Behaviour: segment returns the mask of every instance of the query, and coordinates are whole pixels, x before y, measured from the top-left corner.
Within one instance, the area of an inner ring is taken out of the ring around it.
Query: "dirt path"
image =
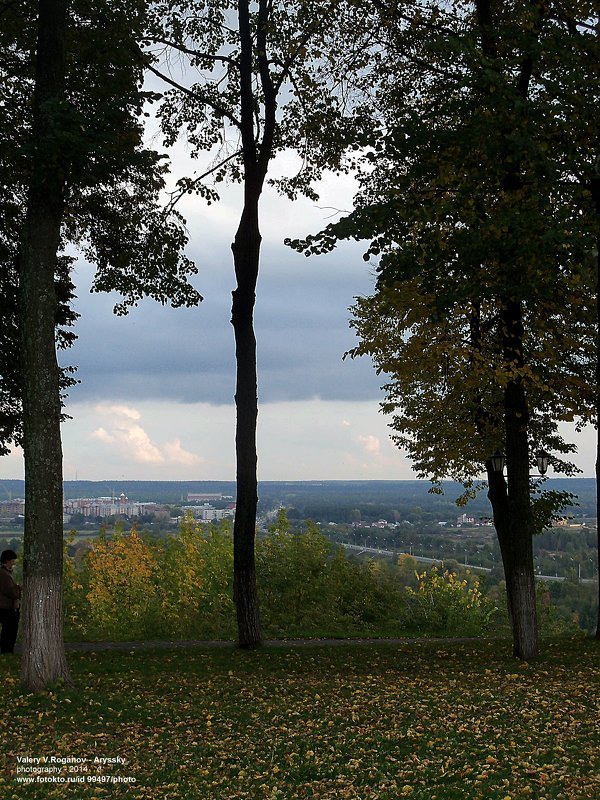
[[[155,641],[96,642],[71,642],[65,643],[65,650],[70,651],[134,650],[155,649],[208,648],[227,648],[234,649],[237,644],[233,641],[209,640],[189,640]],[[405,638],[380,639],[376,638],[358,639],[301,639],[279,640],[266,640],[263,646],[284,648],[309,647],[362,646],[395,645],[429,643],[436,642],[441,644],[478,641],[477,637],[447,638]],[[16,650],[20,649],[18,644]]]

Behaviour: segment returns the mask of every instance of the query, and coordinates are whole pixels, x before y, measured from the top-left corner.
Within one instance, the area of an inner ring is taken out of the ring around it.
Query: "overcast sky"
[[[220,204],[209,206],[191,197],[183,208],[191,235],[189,254],[200,268],[194,282],[205,298],[198,308],[173,310],[146,299],[125,318],[112,315],[115,297],[89,293],[93,269],[82,261],[76,266],[78,341],[71,350],[60,355],[63,363],[77,364],[80,384],[72,389],[66,411],[74,418],[63,425],[64,479],[234,479],[234,347],[230,311],[234,279],[230,246],[239,216],[240,186],[227,187]],[[263,245],[256,311],[259,371],[259,478],[265,480],[351,479],[355,478],[394,479],[415,477],[403,455],[390,443],[385,419],[379,414],[380,382],[368,360],[343,360],[343,353],[354,345],[354,335],[348,326],[348,307],[356,295],[370,292],[373,280],[370,267],[362,259],[362,245],[344,245],[331,255],[308,259],[283,246],[285,236],[302,236],[325,225],[334,208],[350,209],[354,186],[349,177],[327,181],[318,206],[312,201],[288,202],[267,189],[261,205]],[[18,451],[0,460],[0,477],[22,477],[22,456]]]
[[[76,266],[78,343],[60,358],[78,366],[79,385],[72,389],[67,409],[74,419],[63,424],[64,472],[65,480],[145,479],[168,480],[234,480],[234,350],[230,311],[234,280],[230,246],[239,217],[240,186],[227,187],[220,204],[209,206],[191,197],[182,208],[191,234],[189,253],[200,269],[194,283],[206,299],[198,308],[173,310],[146,299],[125,318],[112,315],[115,298],[89,293],[93,270],[83,262]],[[343,353],[354,345],[354,333],[348,328],[349,309],[354,297],[372,291],[372,268],[362,260],[361,244],[345,244],[328,256],[305,258],[282,245],[285,236],[302,236],[321,229],[335,209],[349,210],[355,188],[350,178],[329,178],[322,186],[320,204],[304,200],[292,203],[267,190],[261,205],[262,257],[256,308],[259,372],[259,479],[264,480],[361,479],[414,479],[409,462],[391,443],[385,418],[379,413],[380,383],[368,359],[343,360]],[[580,436],[580,463],[586,475],[593,475],[594,435]],[[18,451],[0,460],[0,478],[22,477],[22,454]]]

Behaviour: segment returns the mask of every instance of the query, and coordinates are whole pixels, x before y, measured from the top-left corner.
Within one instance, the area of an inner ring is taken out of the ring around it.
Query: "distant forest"
[[[453,521],[460,513],[467,513],[477,519],[492,516],[485,489],[464,508],[458,508],[454,500],[462,493],[460,485],[450,482],[444,485],[444,495],[431,494],[429,481],[409,481],[354,481],[260,482],[259,487],[259,513],[263,514],[280,505],[287,507],[289,519],[312,519],[316,521],[353,522],[360,518],[364,520],[382,518],[391,521]],[[187,502],[187,493],[210,494],[218,493],[235,497],[236,489],[234,481],[65,481],[64,486],[65,498],[127,495],[131,500],[177,505]],[[567,491],[577,496],[578,504],[565,513],[576,518],[596,516],[594,478],[580,479],[551,479],[546,482],[545,488]],[[16,480],[0,480],[0,500],[24,496],[24,482]]]

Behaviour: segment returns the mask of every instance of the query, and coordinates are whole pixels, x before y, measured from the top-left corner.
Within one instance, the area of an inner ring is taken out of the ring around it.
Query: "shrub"
[[[387,631],[395,624],[397,633],[398,607],[402,600],[398,582],[377,562],[362,563],[349,561],[343,549],[335,547],[313,522],[308,522],[301,533],[292,533],[284,511],[280,513],[276,523],[272,525],[267,536],[257,544],[257,566],[262,617],[265,633],[267,637],[336,636],[348,636]]]
[[[190,515],[184,521],[177,536],[169,538],[164,556],[159,566],[161,613],[163,635],[187,638],[230,638],[234,636],[234,610],[232,598],[233,545],[229,523],[207,527],[195,522]]]
[[[101,536],[94,540],[86,556],[81,585],[86,589],[87,612],[84,632],[94,638],[142,638],[151,635],[158,615],[159,595],[155,572],[157,553],[161,546],[157,543],[151,544],[139,535],[135,529],[126,534],[117,529],[111,539]]]
[[[302,531],[294,534],[283,511],[265,537],[257,541],[257,572],[263,627],[265,638],[374,635],[395,636],[411,633],[454,635],[476,635],[485,632],[496,609],[491,600],[483,596],[479,580],[471,575],[461,580],[448,571],[441,574],[435,566],[429,572],[406,574],[413,561],[405,560],[399,566],[377,561],[361,562],[349,560],[344,550],[333,545],[314,523],[307,523]],[[232,639],[236,635],[234,606],[232,600],[233,544],[229,523],[207,527],[189,517],[184,521],[178,534],[161,541],[142,536],[134,529],[127,534],[118,529],[111,538],[100,534],[86,550],[66,559],[65,574],[66,635],[70,638],[99,639]]]
[[[409,600],[410,624],[417,629],[444,635],[478,635],[486,632],[497,609],[490,600],[483,595],[479,579],[468,573],[465,579],[458,578],[454,573],[447,571],[442,572],[435,566],[428,571],[416,575],[418,584],[416,588],[406,587],[405,591]]]

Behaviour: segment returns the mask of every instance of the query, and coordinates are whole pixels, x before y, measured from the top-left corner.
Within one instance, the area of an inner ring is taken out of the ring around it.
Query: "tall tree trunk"
[[[245,206],[232,248],[238,288],[232,294],[232,317],[236,346],[236,444],[237,492],[234,528],[234,592],[238,629],[238,646],[252,649],[261,645],[262,637],[260,624],[255,562],[256,515],[258,496],[256,430],[258,413],[256,343],[253,325],[253,314],[258,273],[261,238],[258,223],[258,192],[255,197],[246,196]]]
[[[239,225],[232,247],[237,286],[232,296],[232,317],[236,346],[236,448],[237,492],[234,528],[234,593],[238,630],[238,646],[245,648],[255,648],[262,644],[255,561],[256,514],[258,497],[256,432],[258,412],[256,344],[253,321],[259,266],[261,239],[259,228],[259,202],[273,149],[274,133],[276,125],[276,98],[267,60],[267,33],[269,25],[269,4],[264,0],[260,0],[255,52],[249,0],[237,0],[240,35],[240,127],[244,168],[244,205]],[[259,65],[260,80],[265,100],[265,116],[262,141],[258,144],[255,128],[256,100],[253,83],[255,58]]]
[[[490,492],[490,499],[494,498],[502,505],[499,513],[494,507],[494,515],[501,522],[497,530],[505,571],[507,598],[513,638],[513,652],[516,657],[527,660],[537,656],[537,625],[533,555],[528,442],[528,408],[526,395],[521,378],[510,379],[504,391],[504,419],[507,475],[504,500],[496,488]],[[501,321],[505,366],[523,367],[523,331],[522,310],[519,303],[509,299],[502,310]],[[481,52],[492,65],[499,59],[498,28],[492,0],[476,0],[475,9],[481,40]],[[537,9],[539,15],[529,34],[530,41],[524,45],[517,78],[514,87],[516,95],[526,104],[534,63],[534,53],[544,9],[540,0],[532,0],[532,8]],[[517,160],[507,159],[502,189],[505,193],[522,189],[521,166]],[[507,285],[519,285],[520,275],[507,275]],[[512,262],[514,254],[506,253],[504,260],[505,265]],[[497,64],[498,75],[502,74],[502,64]]]
[[[60,430],[61,404],[55,338],[56,313],[55,274],[63,211],[64,173],[62,169],[57,117],[63,100],[65,61],[66,0],[39,0],[38,32],[33,110],[33,163],[19,263],[20,273],[20,308],[25,476],[24,586],[23,613],[24,642],[22,664],[22,681],[29,690],[40,691],[59,681],[71,683],[63,643],[63,599],[62,452]]]
[[[513,636],[513,651],[515,656],[526,661],[536,657],[538,649],[535,581],[533,560],[532,523],[529,469],[528,421],[529,415],[525,390],[520,376],[508,381],[504,395],[505,436],[507,465],[508,545],[510,552],[509,562],[510,574],[507,578],[507,590],[511,592],[510,606],[512,614]],[[502,316],[505,365],[518,368],[523,366],[523,335],[522,310],[519,303],[511,300],[506,303]]]
[[[596,241],[596,280],[595,284],[596,298],[596,382],[595,398],[597,451],[595,468],[596,486],[597,534],[597,564],[598,586],[598,609],[596,633],[596,638],[600,640],[600,235]],[[592,195],[595,202],[597,224],[600,228],[600,174],[592,180]],[[597,159],[597,168],[600,172],[600,155]]]
[[[511,632],[514,628],[512,602],[513,598],[512,581],[513,570],[512,565],[512,549],[510,545],[510,532],[509,511],[506,480],[503,474],[492,469],[491,462],[487,462],[488,495],[493,511],[493,519],[499,544],[505,577],[507,608]]]

